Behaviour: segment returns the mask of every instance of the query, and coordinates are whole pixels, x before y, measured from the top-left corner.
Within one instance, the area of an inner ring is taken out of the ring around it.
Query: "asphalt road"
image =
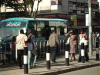
[[[60,74],[57,75],[100,75],[100,66],[96,66],[98,67],[95,67],[84,69],[74,71],[66,73]]]

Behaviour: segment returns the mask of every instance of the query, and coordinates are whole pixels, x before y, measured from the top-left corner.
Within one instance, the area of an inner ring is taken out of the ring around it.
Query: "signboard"
[[[51,5],[62,5],[62,0],[51,0]]]
[[[89,14],[86,14],[85,16],[86,20],[85,18],[86,22],[86,26],[89,26]]]
[[[24,27],[26,26],[26,21],[3,21],[5,22],[1,22],[1,27],[4,28],[12,28],[19,27],[17,28]]]
[[[8,22],[6,26],[7,27],[13,27],[11,26],[16,27],[20,27],[21,22],[19,21],[16,21],[12,22]]]
[[[40,6],[40,12],[42,13],[47,12],[51,12],[51,6]]]
[[[74,26],[77,26],[77,15],[70,15],[71,21],[73,21],[73,25],[72,25],[74,29]]]
[[[61,21],[63,22],[60,21],[49,21],[49,26],[57,26],[55,27],[61,26],[65,26],[63,27],[67,26],[66,23],[66,22]]]
[[[56,26],[56,23],[53,21],[49,21],[49,26]]]

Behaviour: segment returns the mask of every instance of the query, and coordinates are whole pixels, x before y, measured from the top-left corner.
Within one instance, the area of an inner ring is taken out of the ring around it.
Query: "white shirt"
[[[25,46],[25,41],[27,41],[27,36],[24,34],[20,34],[16,37],[17,49],[18,50],[24,50],[24,48],[26,45]]]
[[[88,45],[88,39],[87,41],[84,37],[80,36],[80,40],[79,44],[81,45],[81,43],[84,43],[84,45]]]

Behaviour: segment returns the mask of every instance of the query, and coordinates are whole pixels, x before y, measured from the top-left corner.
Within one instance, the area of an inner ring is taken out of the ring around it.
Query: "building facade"
[[[86,16],[85,18],[86,14],[90,13],[88,11],[88,0],[42,0],[39,5],[38,8],[38,13],[36,15],[37,18],[57,18],[64,19],[68,20],[68,26],[71,27],[78,29],[83,28],[88,28],[88,26],[86,24]],[[92,2],[92,6],[91,4],[92,8],[92,25],[94,26],[98,26],[99,24],[99,2],[96,1],[98,0],[91,0]],[[17,12],[15,10],[8,7],[5,8],[5,5],[1,7],[1,10],[2,16],[5,15],[7,16],[7,12],[8,14],[8,15],[13,13],[15,12],[17,16]],[[35,1],[35,4],[33,10],[34,12],[37,8],[37,1]],[[73,16],[77,18],[74,19],[74,23],[73,20]],[[29,11],[31,10],[26,9]],[[22,2],[22,0],[19,1]],[[23,16],[23,15],[24,14],[20,15]]]

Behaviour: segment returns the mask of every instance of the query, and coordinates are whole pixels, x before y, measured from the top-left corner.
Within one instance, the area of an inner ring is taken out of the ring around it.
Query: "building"
[[[70,26],[72,25],[71,22],[72,24],[71,17],[73,15],[77,15],[76,18],[76,25],[73,27],[77,29],[84,28],[86,28],[87,30],[88,26],[86,26],[86,19],[85,15],[88,14],[88,1],[86,0],[48,0],[48,2],[47,2],[44,0],[43,1],[40,5],[39,7],[39,11],[37,15],[37,17],[42,18],[59,18],[68,19],[69,23],[68,25]],[[92,22],[93,27],[94,29],[94,25],[96,29],[97,25],[99,25],[99,2],[95,1],[97,0],[92,0]],[[69,19],[68,17],[69,15]],[[74,23],[75,25],[75,22]]]
[[[69,21],[68,25],[69,27],[73,27],[79,30],[81,28],[86,28],[87,30],[88,26],[86,26],[86,22],[85,18],[86,19],[85,15],[88,14],[88,0],[42,0],[39,5],[38,8],[38,12],[36,16],[38,18],[56,18],[67,19]],[[92,22],[93,28],[99,25],[99,2],[96,1],[98,0],[91,0],[92,2]],[[10,13],[12,14],[14,12],[17,14],[13,9],[7,9],[6,12],[8,12],[10,15]],[[5,14],[5,6],[1,7],[1,12],[4,16]],[[37,7],[37,2],[36,0],[33,11],[35,11]],[[74,15],[74,17],[76,17],[74,20],[72,19]],[[61,28],[59,28],[63,30],[65,29]]]

